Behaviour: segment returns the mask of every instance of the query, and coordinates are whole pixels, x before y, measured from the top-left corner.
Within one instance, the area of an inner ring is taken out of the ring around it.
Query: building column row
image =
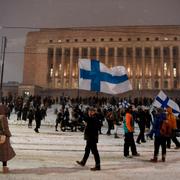
[[[163,87],[164,79],[164,62],[163,47],[160,47],[160,55],[161,53],[160,60],[161,72],[160,85],[160,89],[164,88]],[[170,48],[170,88],[172,88],[174,84],[173,62],[173,48],[171,45]],[[155,77],[154,70],[154,48],[152,45],[151,50],[151,84],[152,90],[154,87],[154,75]],[[136,54],[135,52],[136,46],[132,47],[133,51],[132,57],[133,69],[131,69],[133,75],[132,77],[133,87],[135,87],[135,78],[136,70],[135,66],[136,60]],[[62,47],[61,67],[60,75],[61,79],[61,83],[63,86],[64,82],[64,62],[65,56],[64,58],[65,49],[66,48]],[[69,81],[69,88],[73,87],[72,86],[72,79],[73,59],[73,47],[71,47],[70,50],[70,67],[69,72],[70,70]],[[142,89],[144,88],[145,78],[145,70],[144,72],[145,66],[145,49],[144,47],[140,47],[142,48],[142,70],[143,68],[142,75]],[[60,67],[56,67],[56,48],[54,48],[53,65],[53,72],[54,70],[53,77],[53,82],[52,84],[54,88],[55,86],[55,71]],[[114,47],[114,65],[116,66],[118,63],[118,59],[117,55],[118,55],[117,51],[117,47]],[[126,48],[128,47],[124,47],[123,50],[124,53],[123,62],[122,64],[125,66],[127,65],[127,55]],[[105,47],[105,55],[106,53],[105,60],[105,64],[107,64],[109,63],[108,52],[109,48],[107,47]],[[180,77],[180,62],[178,59],[178,62],[176,66],[177,76],[178,77]],[[96,50],[96,58],[99,59],[99,47],[97,47]],[[83,57],[82,56],[82,47],[79,47],[79,58]],[[90,47],[88,47],[87,59],[88,58],[90,58]],[[179,46],[178,51],[179,57],[180,55],[180,48]],[[180,87],[179,83],[179,79],[178,82],[178,88]]]

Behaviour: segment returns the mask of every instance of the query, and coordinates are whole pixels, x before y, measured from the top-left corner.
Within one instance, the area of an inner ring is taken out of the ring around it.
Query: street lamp
[[[5,53],[5,52],[7,40],[6,36],[4,36],[2,37],[1,52],[1,62],[0,60],[1,66],[1,73],[0,88],[0,102],[2,102],[2,95],[3,93],[2,88],[3,82],[4,68]]]

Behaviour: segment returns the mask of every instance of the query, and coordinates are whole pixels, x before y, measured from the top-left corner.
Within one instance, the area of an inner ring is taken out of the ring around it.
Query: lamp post
[[[1,62],[0,60],[1,66],[1,73],[0,88],[0,102],[2,102],[2,97],[3,93],[2,88],[3,82],[4,68],[5,53],[6,46],[7,40],[6,36],[4,36],[2,37],[1,52]]]

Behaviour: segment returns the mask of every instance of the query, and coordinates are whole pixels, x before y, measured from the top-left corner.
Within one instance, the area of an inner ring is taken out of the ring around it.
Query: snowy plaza
[[[119,129],[119,134],[120,138],[115,139],[112,130],[112,135],[108,136],[106,134],[106,123],[103,128],[103,135],[99,136],[98,148],[101,159],[101,171],[91,172],[90,168],[94,166],[94,159],[92,153],[90,156],[85,167],[81,167],[75,163],[77,160],[81,160],[84,154],[85,142],[83,138],[83,132],[73,132],[69,131],[63,132],[59,130],[57,133],[55,130],[55,122],[56,116],[54,113],[54,108],[48,110],[47,116],[45,120],[42,120],[42,125],[40,129],[40,133],[35,133],[33,129],[28,128],[27,122],[16,120],[16,115],[13,113],[9,122],[9,126],[12,134],[11,143],[16,153],[16,157],[8,162],[10,170],[10,174],[3,174],[0,171],[0,180],[42,180],[53,180],[58,179],[62,180],[69,179],[75,180],[94,179],[112,180],[119,179],[123,180],[124,179],[160,180],[160,179],[167,180],[171,179],[173,180],[180,179],[180,149],[174,149],[175,146],[172,141],[172,148],[167,150],[167,160],[164,164],[163,162],[153,163],[149,162],[149,159],[153,157],[153,140],[147,140],[147,142],[142,144],[137,144],[137,149],[140,154],[140,157],[126,158],[123,155],[123,146],[124,142],[122,126]],[[135,136],[135,140],[139,130],[136,127]],[[161,151],[160,149],[159,159],[161,159]]]

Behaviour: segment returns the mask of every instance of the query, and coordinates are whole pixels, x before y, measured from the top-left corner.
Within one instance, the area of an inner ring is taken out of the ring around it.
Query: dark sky
[[[12,28],[8,29],[4,26],[17,27],[31,27],[35,28],[50,27],[55,28],[60,27],[96,26],[117,25],[121,26],[126,25],[180,25],[180,0],[0,0],[0,37],[7,36],[8,40],[6,51],[5,63],[4,82],[11,81],[15,81],[22,82],[23,64],[23,52],[26,33],[32,29]],[[9,53],[13,51],[14,53]]]

